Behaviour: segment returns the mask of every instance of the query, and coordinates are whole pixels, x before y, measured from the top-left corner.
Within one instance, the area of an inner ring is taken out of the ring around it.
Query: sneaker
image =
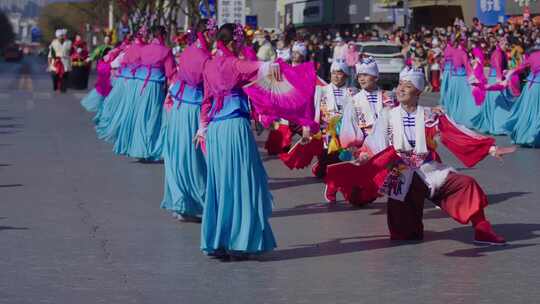
[[[480,244],[491,245],[505,245],[506,243],[505,239],[494,232],[491,225],[488,221],[484,221],[475,226],[475,234],[474,243]]]
[[[325,200],[329,203],[336,203],[337,199],[336,194],[337,196],[337,191],[334,189],[328,186],[328,184],[325,185],[324,194]]]

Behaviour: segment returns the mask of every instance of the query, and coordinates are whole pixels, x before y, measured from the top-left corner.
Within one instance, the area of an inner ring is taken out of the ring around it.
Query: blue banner
[[[252,27],[250,28],[256,29],[258,26],[258,16],[256,15],[246,15],[245,17],[245,21],[246,25],[248,25]]]
[[[202,17],[207,18],[211,18],[215,17],[216,13],[215,6],[215,0],[208,0],[209,7],[210,11],[210,13],[207,11],[206,6],[203,0],[201,0],[199,4],[199,9],[202,16]]]
[[[505,0],[477,0],[477,16],[481,23],[488,25],[494,25],[500,22],[504,22],[506,13],[505,12]]]

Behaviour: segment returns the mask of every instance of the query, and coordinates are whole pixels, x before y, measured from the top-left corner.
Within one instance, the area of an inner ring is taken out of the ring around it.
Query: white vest
[[[375,109],[372,108],[371,102],[368,101],[367,96],[367,92],[364,90],[362,90],[352,98],[352,105],[354,108],[354,114],[356,114],[356,119],[359,127],[362,128],[371,127],[375,122],[379,114],[382,110],[384,106],[383,101],[383,91],[378,89],[377,94],[377,101],[375,104]]]
[[[321,123],[321,111],[326,112],[329,116],[343,115],[343,109],[351,102],[353,97],[355,93],[354,89],[349,87],[345,87],[345,94],[343,99],[344,101],[341,109],[339,109],[334,92],[335,85],[329,84],[330,85],[316,87],[315,98],[314,102],[315,112],[315,121]]]
[[[437,122],[430,121],[431,111],[425,107],[418,106],[415,122],[415,129],[416,144],[414,148],[410,146],[405,135],[402,118],[403,120],[404,111],[401,107],[397,107],[391,110],[380,112],[383,114],[376,123],[374,131],[371,135],[367,137],[366,142],[372,152],[377,153],[389,145],[393,145],[408,165],[412,164],[417,155],[421,160],[429,152],[427,148],[425,128],[436,125]],[[401,170],[398,176],[391,174],[390,173],[384,186],[384,193],[390,197],[400,201],[404,201],[410,187],[414,173],[417,173],[430,190],[430,196],[433,196],[438,189],[444,184],[449,173],[455,171],[452,167],[433,161],[422,161],[415,165],[407,166]],[[412,156],[407,162],[408,155]]]

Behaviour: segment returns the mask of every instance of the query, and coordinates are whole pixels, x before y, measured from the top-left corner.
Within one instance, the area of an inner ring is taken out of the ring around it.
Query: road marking
[[[87,94],[85,93],[74,93],[72,94],[75,98],[80,99],[84,98]]]
[[[50,92],[34,92],[33,95],[33,99],[51,99],[52,95]]]

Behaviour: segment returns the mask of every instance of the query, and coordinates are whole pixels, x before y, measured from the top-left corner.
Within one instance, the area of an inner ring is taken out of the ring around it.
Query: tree
[[[51,3],[44,7],[39,18],[39,26],[43,33],[43,40],[48,42],[52,40],[56,29],[63,28],[67,29],[70,36],[77,32],[82,33],[85,31],[85,24],[98,25],[102,25],[106,20],[106,14],[104,15],[100,12],[99,7],[94,6],[94,2],[87,2],[85,3]]]
[[[169,29],[169,31],[174,31],[178,26],[178,17],[180,13],[188,16],[190,25],[196,24],[201,17],[199,6],[201,2],[204,4],[209,12],[209,0],[156,0],[152,1],[142,0],[118,0],[117,5],[124,14],[126,12],[135,28],[139,28],[143,23],[149,26],[156,25],[162,25]],[[108,0],[99,0],[106,3],[110,2]]]
[[[0,31],[0,49],[2,49],[7,46],[13,42],[15,37],[12,26],[9,20],[4,12],[0,10],[0,27],[3,31]]]
[[[61,3],[53,3],[46,6],[42,12],[39,23],[44,35],[45,40],[50,41],[54,36],[54,30],[57,28],[66,28],[72,32],[77,30],[82,31],[86,23],[99,26],[104,28],[108,26],[108,17],[109,5],[111,1],[114,3],[115,20],[119,20],[123,15],[127,16],[131,29],[136,31],[144,24],[150,27],[154,25],[162,25],[166,27],[170,33],[175,33],[179,27],[178,18],[181,14],[188,16],[190,25],[196,24],[201,17],[199,9],[201,2],[209,10],[209,0],[99,0],[75,3],[71,2]]]

